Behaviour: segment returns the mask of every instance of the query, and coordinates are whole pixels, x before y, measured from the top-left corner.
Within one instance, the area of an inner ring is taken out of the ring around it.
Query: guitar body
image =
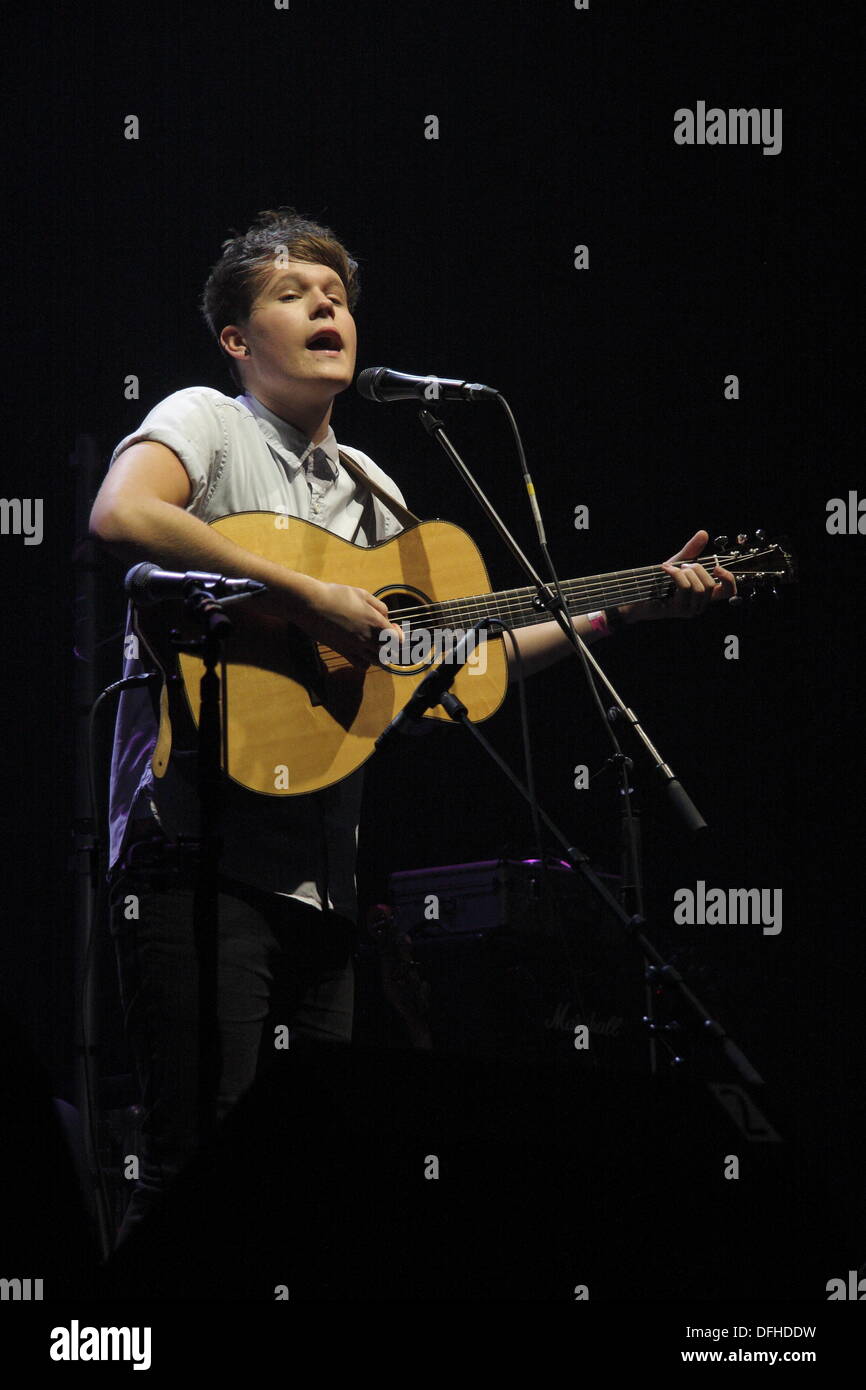
[[[255,614],[254,601],[227,605],[236,628],[226,644],[228,776],[243,787],[268,796],[301,796],[341,781],[371,756],[376,739],[404,706],[427,671],[439,661],[436,651],[425,660],[358,671],[345,659],[287,623]],[[482,557],[471,538],[460,528],[442,521],[426,522],[372,547],[359,547],[312,523],[278,514],[251,512],[224,517],[211,524],[228,539],[270,561],[325,581],[364,587],[396,611],[491,591]],[[195,655],[173,652],[167,636],[172,625],[185,636],[192,633],[177,603],[137,609],[136,630],[165,673],[180,677],[169,681],[171,721],[176,746],[194,747],[194,726],[198,723],[203,662]],[[495,639],[484,643],[451,686],[475,722],[488,718],[504,700],[508,675],[503,642]],[[425,717],[451,722],[439,705]]]

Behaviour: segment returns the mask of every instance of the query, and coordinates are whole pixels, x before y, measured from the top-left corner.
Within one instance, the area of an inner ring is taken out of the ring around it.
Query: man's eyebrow
[[[283,271],[272,284],[272,289],[277,289],[283,284],[290,281],[296,284],[303,283],[304,277],[297,272]],[[333,272],[324,280],[324,286],[329,287],[336,284],[343,292],[345,288],[342,281],[337,273]]]

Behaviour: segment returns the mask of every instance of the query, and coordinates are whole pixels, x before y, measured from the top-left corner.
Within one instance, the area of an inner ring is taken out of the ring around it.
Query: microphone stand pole
[[[174,647],[198,655],[205,665],[200,685],[201,697],[198,736],[198,787],[200,811],[200,843],[194,895],[193,930],[198,969],[198,1097],[197,1126],[200,1145],[204,1145],[214,1132],[220,1060],[218,1025],[218,990],[219,862],[221,847],[221,771],[227,768],[226,682],[223,643],[234,627],[223,606],[200,584],[190,579],[184,591],[184,607],[200,628],[203,636],[187,642],[174,635]],[[216,668],[221,662],[223,675],[221,701],[221,682]]]
[[[573,867],[578,869],[630,938],[637,942],[648,963],[647,975],[652,982],[671,986],[699,1022],[702,1034],[716,1042],[741,1078],[750,1085],[763,1085],[763,1078],[717,1020],[713,1019],[678,971],[662,957],[642,929],[648,925],[641,909],[642,893],[637,832],[630,808],[629,763],[613,738],[616,751],[611,761],[618,762],[623,779],[624,811],[624,845],[630,863],[636,910],[631,915],[598,878],[584,852],[569,844],[565,836],[539,807],[539,817],[555,836]],[[445,433],[443,421],[423,407],[418,414],[425,430],[436,439],[535,588],[537,611],[548,610],[585,663],[592,667],[614,701],[617,711],[638,735],[667,787],[668,797],[690,830],[696,831],[706,824],[693,802],[640,725],[636,714],[627,706],[574,629],[563,600],[544,583]],[[530,804],[531,795],[469,718],[466,708],[449,690],[439,700],[451,718],[468,729]],[[661,1032],[649,1016],[646,1022],[652,1038]]]

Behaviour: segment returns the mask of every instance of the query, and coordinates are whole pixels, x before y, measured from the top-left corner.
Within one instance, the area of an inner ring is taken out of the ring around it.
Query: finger
[[[673,571],[677,577],[678,588],[675,592],[671,608],[673,613],[685,617],[691,617],[701,612],[709,600],[710,590],[705,588],[700,576],[706,572],[701,567],[686,564]],[[705,576],[710,584],[709,576]]]
[[[698,564],[691,566],[691,573],[697,577],[699,581],[702,592],[711,592],[714,587],[714,581],[710,576],[706,569],[701,565]]]
[[[705,530],[699,530],[676,555],[672,556],[668,563],[674,563],[678,561],[694,559],[701,553],[710,538]]]
[[[691,613],[702,613],[710,600],[714,587],[713,582],[701,567],[697,566],[690,571],[694,581],[691,599]]]
[[[697,573],[696,568],[690,565],[684,565],[680,572],[685,576],[689,590],[696,594],[703,593],[703,586]]]
[[[727,600],[737,594],[736,575],[718,565],[713,572],[717,585],[714,598]]]
[[[673,562],[666,562],[662,567],[670,576],[673,580],[676,587],[681,590],[690,589],[692,586],[688,574],[688,569],[674,565]]]
[[[713,581],[702,566],[698,565],[686,566],[691,585],[690,612],[695,613],[702,612],[709,601],[715,587]]]
[[[393,620],[389,610],[384,602],[365,590],[358,590],[359,594],[373,611],[370,615],[372,625],[377,635],[380,630],[390,629],[396,631],[401,637],[404,635],[402,629]]]
[[[384,615],[377,610],[369,613],[370,626],[372,633],[377,634],[379,631],[397,627],[386,608]]]
[[[380,599],[364,590],[359,590],[361,597],[381,615],[388,617],[388,610],[386,604]]]
[[[703,566],[695,565],[690,571],[695,581],[695,587],[692,600],[692,613],[703,613],[713,596],[715,588],[714,582]]]

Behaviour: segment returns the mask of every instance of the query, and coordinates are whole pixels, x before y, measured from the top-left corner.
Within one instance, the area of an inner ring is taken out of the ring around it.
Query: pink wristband
[[[586,615],[592,629],[601,636],[608,636],[610,632],[609,626],[605,612],[603,610],[599,610]]]

